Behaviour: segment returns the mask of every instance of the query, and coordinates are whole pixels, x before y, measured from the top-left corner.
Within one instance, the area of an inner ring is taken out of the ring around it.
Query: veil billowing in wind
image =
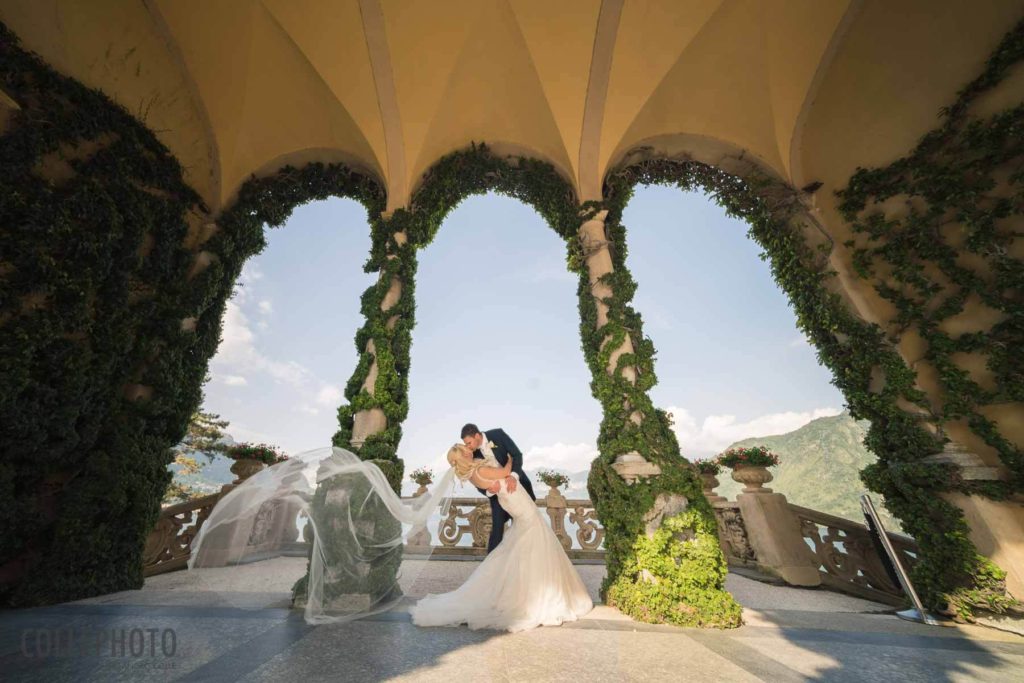
[[[193,541],[189,569],[226,566],[252,561],[253,541],[268,518],[278,514],[293,524],[298,515],[304,512],[310,529],[304,534],[311,546],[307,576],[295,586],[296,604],[305,604],[305,620],[311,624],[345,621],[388,610],[402,597],[399,581],[405,539],[423,529],[434,513],[447,514],[454,482],[454,469],[449,469],[429,494],[403,501],[392,488],[381,469],[346,450],[334,447],[303,452],[254,474],[219,500]],[[259,554],[259,559],[285,554],[279,549]]]

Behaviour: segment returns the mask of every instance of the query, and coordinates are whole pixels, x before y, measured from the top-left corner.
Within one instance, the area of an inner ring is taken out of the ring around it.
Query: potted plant
[[[703,491],[709,502],[718,502],[726,500],[723,496],[716,495],[714,490],[720,483],[716,476],[721,472],[721,465],[715,460],[696,460],[692,463],[700,475],[703,483]]]
[[[569,484],[570,480],[567,475],[553,470],[538,470],[537,475],[538,479],[550,487],[547,497],[549,507],[551,507],[553,502],[555,506],[564,507],[566,503],[564,498],[559,489]]]
[[[225,455],[236,461],[229,470],[238,477],[231,483],[236,486],[249,477],[263,469],[264,467],[288,460],[287,456],[277,447],[262,443],[257,444],[245,443],[238,443],[226,448]]]
[[[410,479],[419,486],[419,487],[412,497],[418,497],[428,492],[427,486],[433,482],[433,474],[431,470],[425,467],[421,467],[413,471],[410,475]]]
[[[770,451],[764,446],[751,446],[730,449],[719,455],[717,459],[718,464],[732,469],[731,475],[734,481],[744,484],[744,493],[770,493],[771,489],[763,488],[763,484],[771,481],[773,477],[767,468],[777,466],[780,461],[778,456]]]

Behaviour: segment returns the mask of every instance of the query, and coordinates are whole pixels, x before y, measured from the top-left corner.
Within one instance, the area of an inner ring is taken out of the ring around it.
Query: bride
[[[304,452],[252,475],[221,498],[197,532],[188,563],[189,570],[243,564],[285,554],[289,543],[267,544],[268,530],[283,520],[283,537],[297,533],[293,523],[299,513],[305,516],[311,542],[306,575],[292,589],[296,606],[304,606],[304,620],[316,624],[346,621],[393,609],[403,597],[399,582],[410,585],[425,562],[402,563],[405,537],[421,531],[436,512],[446,516],[456,478],[485,488],[509,475],[508,467],[490,467],[475,459],[464,444],[455,444],[446,455],[451,466],[431,493],[403,502],[379,467],[339,447]],[[512,528],[460,588],[450,593],[428,596],[412,607],[413,622],[421,626],[458,625],[515,631],[574,620],[591,610],[592,602],[583,583],[535,504],[521,487],[509,493],[502,482],[498,500],[513,519]]]
[[[500,481],[499,502],[513,519],[512,527],[498,546],[490,553],[462,586],[449,593],[425,596],[411,610],[413,622],[420,626],[459,625],[463,623],[474,629],[486,628],[513,631],[525,630],[541,625],[555,625],[574,620],[590,611],[593,605],[586,588],[549,525],[545,524],[535,503],[521,486],[509,494],[504,481],[511,471],[511,459],[502,467],[490,467],[473,458],[472,450],[462,444],[457,444],[448,451],[447,458],[459,480],[472,482],[477,488],[487,489],[496,481]]]

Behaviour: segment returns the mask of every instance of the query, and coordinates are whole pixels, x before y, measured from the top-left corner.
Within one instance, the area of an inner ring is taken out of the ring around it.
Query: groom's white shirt
[[[500,468],[501,466],[497,461],[492,449],[490,447],[486,433],[482,433],[483,439],[480,448],[485,463],[489,466]],[[488,490],[485,491],[487,498],[496,495]],[[518,482],[519,479],[519,475],[512,471],[511,476],[515,477]],[[511,454],[509,456],[511,459]]]

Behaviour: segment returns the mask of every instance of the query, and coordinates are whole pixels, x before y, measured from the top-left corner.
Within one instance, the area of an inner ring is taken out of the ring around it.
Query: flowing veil
[[[293,589],[296,606],[304,604],[304,618],[309,623],[332,623],[364,617],[391,609],[402,597],[399,578],[415,578],[401,572],[405,538],[424,529],[433,513],[447,514],[455,479],[454,469],[449,469],[430,493],[405,501],[394,490],[379,467],[342,448],[330,447],[303,452],[254,474],[219,500],[194,539],[188,565],[190,570],[206,567],[223,567],[251,561],[252,539],[257,521],[272,512],[292,521],[304,512],[308,527],[304,535],[310,542],[308,572]],[[258,557],[263,560],[276,555],[273,550]]]

